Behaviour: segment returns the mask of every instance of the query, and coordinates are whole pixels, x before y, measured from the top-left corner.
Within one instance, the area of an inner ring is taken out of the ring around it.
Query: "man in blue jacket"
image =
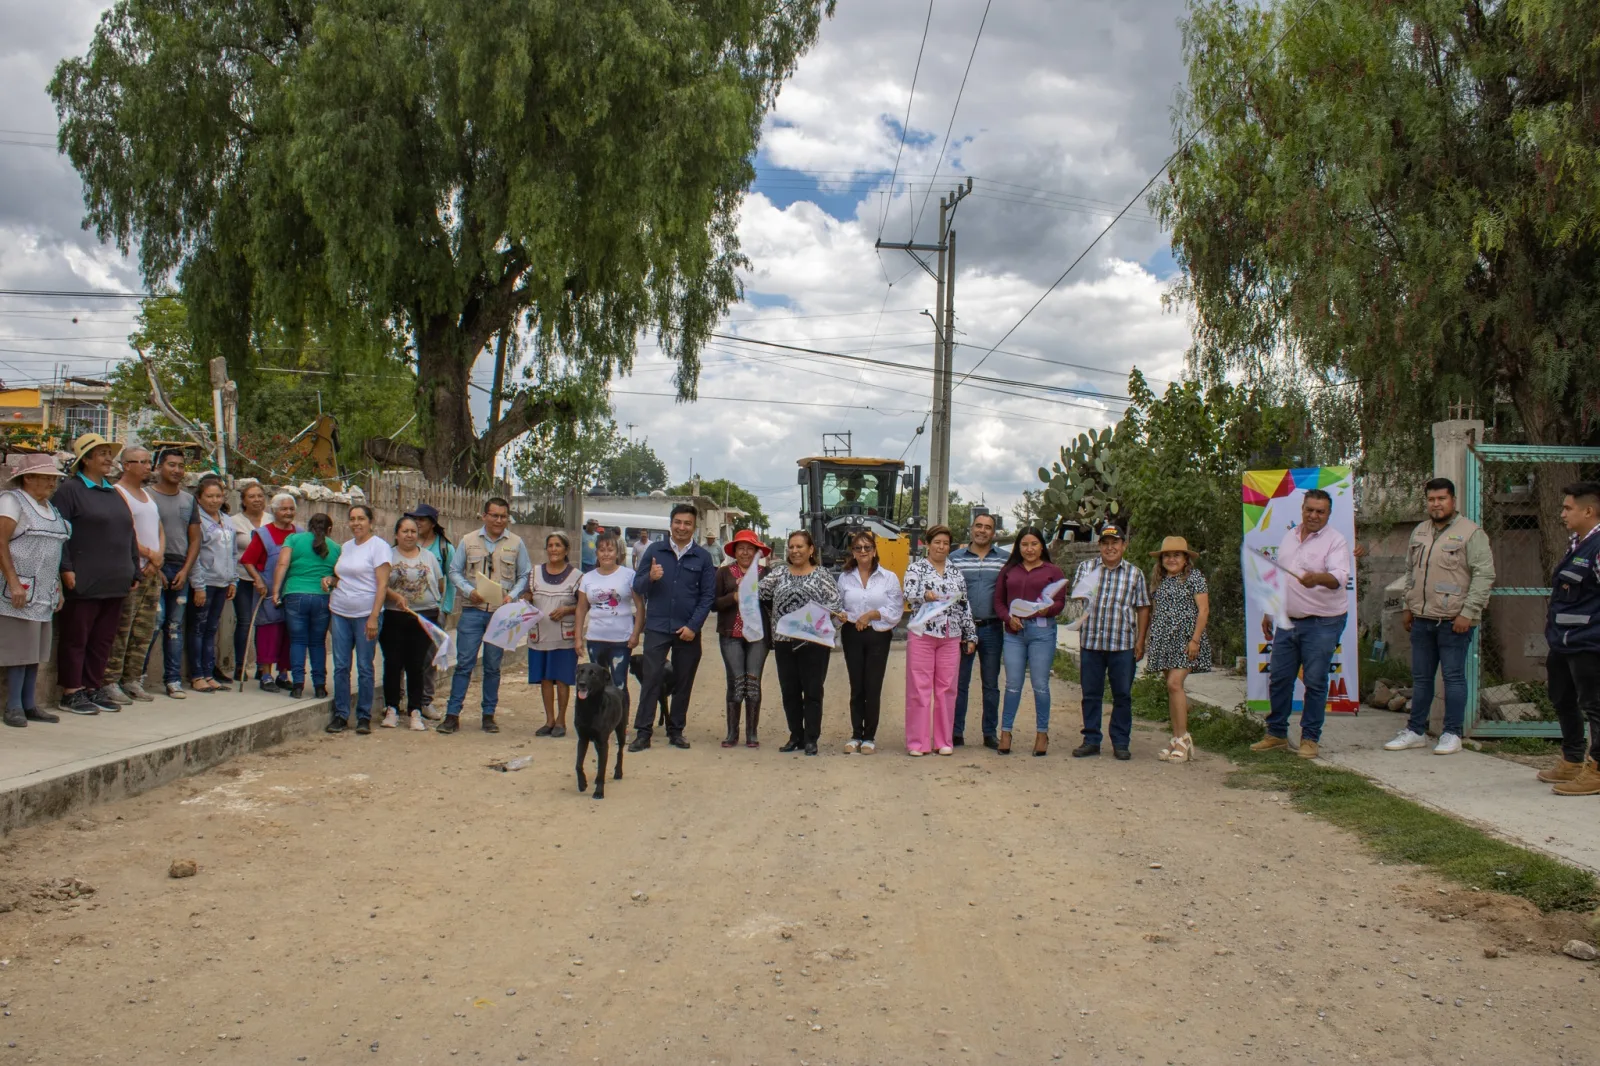
[[[628,750],[635,753],[650,747],[653,722],[669,654],[674,676],[667,729],[671,746],[688,749],[691,744],[682,736],[694,678],[702,653],[700,634],[714,601],[716,566],[706,549],[694,543],[698,514],[691,504],[678,504],[671,512],[669,540],[651,544],[636,563],[634,589],[646,602],[641,691],[635,723],[635,736]]]
[[[1548,694],[1556,710],[1562,734],[1562,757],[1556,766],[1539,774],[1539,779],[1553,783],[1553,792],[1565,796],[1600,795],[1600,635],[1600,482],[1579,482],[1565,487],[1561,516],[1571,535],[1571,547],[1554,571],[1546,625]]]

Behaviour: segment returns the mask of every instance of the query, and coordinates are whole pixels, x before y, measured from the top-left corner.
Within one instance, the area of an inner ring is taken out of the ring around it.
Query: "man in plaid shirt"
[[[1074,574],[1074,588],[1098,572],[1098,588],[1090,599],[1079,633],[1084,742],[1071,753],[1076,758],[1098,755],[1101,748],[1102,699],[1108,673],[1113,701],[1110,730],[1115,758],[1125,761],[1131,758],[1132,690],[1137,661],[1143,658],[1151,611],[1147,584],[1143,572],[1123,560],[1127,541],[1122,526],[1109,522],[1101,526],[1099,538],[1100,560],[1081,563]]]

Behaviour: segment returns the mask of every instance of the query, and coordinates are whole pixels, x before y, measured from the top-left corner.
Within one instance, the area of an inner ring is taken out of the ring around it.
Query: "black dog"
[[[669,696],[675,688],[675,672],[670,659],[665,662],[661,685],[658,695],[659,726],[665,728],[669,721]],[[630,656],[629,671],[642,687],[644,682],[643,676],[644,658],[642,654],[635,653]]]
[[[595,663],[584,663],[577,667],[575,681],[574,725],[577,738],[576,770],[579,792],[585,792],[588,786],[584,765],[590,743],[595,744],[598,767],[595,783],[594,799],[603,800],[609,741],[614,734],[616,743],[616,761],[614,778],[621,780],[625,733],[627,725],[624,695],[611,684],[609,670]]]

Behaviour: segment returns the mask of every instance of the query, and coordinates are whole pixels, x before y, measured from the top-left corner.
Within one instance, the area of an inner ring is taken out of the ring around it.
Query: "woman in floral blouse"
[[[919,612],[929,604],[947,602],[951,606],[920,624],[914,614],[907,643],[905,734],[909,756],[924,756],[934,749],[942,756],[952,755],[955,692],[963,641],[969,654],[976,650],[977,632],[966,596],[966,580],[954,566],[946,563],[954,538],[948,526],[938,525],[927,530],[927,557],[912,562],[905,573],[904,592],[907,610]]]
[[[833,647],[773,633],[773,650],[790,737],[779,752],[792,752],[803,748],[807,756],[817,755],[821,726],[824,685]],[[843,622],[843,605],[835,578],[820,568],[817,550],[809,533],[802,530],[789,535],[786,550],[787,565],[776,565],[760,582],[760,599],[771,604],[774,627],[785,616],[813,603],[825,609],[838,624]]]

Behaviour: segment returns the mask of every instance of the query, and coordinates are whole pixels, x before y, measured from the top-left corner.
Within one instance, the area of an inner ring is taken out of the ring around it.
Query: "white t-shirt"
[[[131,512],[139,546],[147,551],[154,552],[160,550],[160,516],[156,503],[146,490],[144,501],[140,501],[121,485],[117,484],[116,489],[122,496]]]
[[[578,590],[587,597],[589,604],[586,640],[600,642],[625,643],[632,636],[634,621],[634,569],[620,566],[609,575],[605,575],[596,570],[583,574]]]
[[[372,611],[377,592],[376,570],[381,565],[388,565],[391,561],[391,546],[381,537],[373,535],[362,545],[352,539],[341,544],[341,553],[334,569],[338,582],[330,598],[330,608],[333,614],[348,618],[366,618]]]

